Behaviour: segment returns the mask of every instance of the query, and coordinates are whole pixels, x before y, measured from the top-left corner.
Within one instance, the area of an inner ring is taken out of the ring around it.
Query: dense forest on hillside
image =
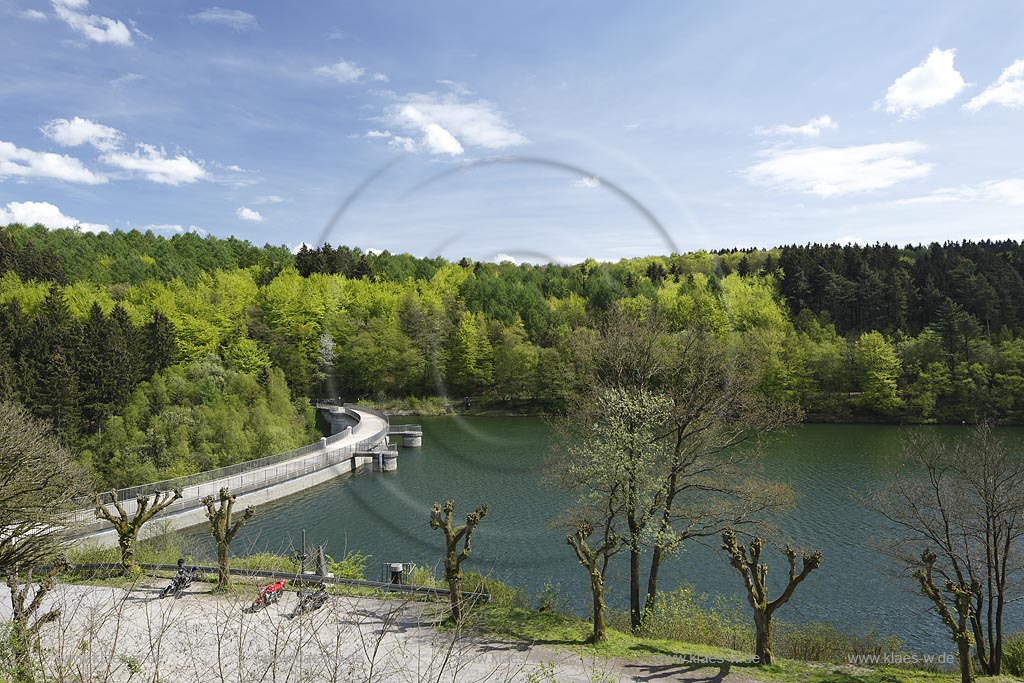
[[[51,419],[104,483],[119,484],[205,469],[299,445],[313,437],[309,396],[339,395],[351,400],[468,395],[482,401],[558,412],[589,378],[592,342],[606,313],[616,307],[644,315],[655,307],[677,329],[698,327],[733,340],[763,363],[762,392],[798,402],[812,419],[912,421],[1024,421],[1024,246],[1014,242],[949,243],[914,247],[813,245],[681,254],[562,266],[425,259],[325,245],[291,254],[287,248],[186,234],[166,238],[138,232],[98,234],[15,225],[0,229],[0,398],[18,400],[39,416]]]

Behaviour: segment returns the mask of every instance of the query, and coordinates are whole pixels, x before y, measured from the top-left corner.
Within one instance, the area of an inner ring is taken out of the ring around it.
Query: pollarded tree
[[[136,571],[135,557],[140,529],[148,522],[182,497],[182,490],[178,488],[172,491],[158,491],[151,495],[141,495],[137,497],[134,509],[130,511],[124,507],[118,499],[116,490],[109,492],[113,502],[107,504],[103,503],[99,495],[95,495],[95,518],[106,520],[111,524],[118,535],[118,542],[121,553],[121,574],[128,577]]]
[[[230,544],[238,532],[255,513],[255,509],[252,505],[246,508],[241,518],[233,520],[232,515],[236,497],[227,487],[222,487],[219,491],[217,500],[211,495],[205,497],[202,502],[206,506],[211,535],[215,538],[217,546],[218,568],[218,590],[225,590],[230,587],[231,581],[229,567],[229,548]]]
[[[590,583],[592,602],[592,617],[593,631],[590,642],[598,643],[607,640],[607,629],[605,615],[604,586],[610,559],[622,548],[614,527],[616,520],[614,515],[603,515],[601,533],[596,543],[592,544],[590,540],[595,531],[592,524],[585,520],[578,523],[573,533],[566,536],[567,542],[573,549],[579,562],[587,571]]]
[[[972,597],[982,589],[978,582],[964,583],[963,578],[959,581],[947,580],[941,588],[935,581],[943,582],[941,569],[936,576],[935,566],[939,556],[929,550],[925,550],[920,557],[918,566],[914,573],[914,577],[918,582],[923,593],[933,604],[942,621],[950,631],[957,648],[962,683],[971,683],[974,679],[974,668],[971,656],[971,648],[973,643],[971,623],[974,613],[972,609]],[[947,599],[952,597],[952,607]]]
[[[487,504],[481,504],[474,511],[467,514],[466,524],[458,526],[453,525],[454,501],[450,499],[443,504],[435,503],[431,511],[430,520],[431,528],[441,530],[445,537],[446,549],[444,563],[445,579],[449,586],[451,613],[449,621],[461,627],[464,617],[462,592],[463,582],[462,565],[471,552],[471,538],[475,529],[487,514],[488,510]],[[462,548],[458,548],[461,540]]]
[[[10,666],[17,682],[30,683],[35,679],[36,672],[32,660],[33,651],[38,647],[40,632],[44,626],[57,620],[61,614],[63,608],[51,606],[49,610],[42,612],[45,599],[56,585],[59,575],[68,569],[66,562],[59,558],[42,577],[35,581],[34,570],[30,565],[24,572],[17,569],[7,571],[5,581],[11,595],[12,610],[9,636],[5,644],[9,647]],[[0,654],[0,673],[3,671],[6,657]]]
[[[822,558],[820,551],[803,556],[801,570],[797,572],[796,561],[796,551],[787,546],[786,553],[789,565],[789,573],[787,585],[778,597],[770,599],[767,594],[767,565],[760,561],[764,543],[762,539],[756,537],[751,540],[749,550],[737,542],[735,532],[730,529],[723,532],[723,548],[729,556],[730,564],[739,571],[744,581],[748,601],[753,610],[756,635],[756,655],[758,665],[770,665],[774,661],[772,645],[772,619],[775,611],[790,600],[797,586],[804,581],[809,574],[820,566]]]

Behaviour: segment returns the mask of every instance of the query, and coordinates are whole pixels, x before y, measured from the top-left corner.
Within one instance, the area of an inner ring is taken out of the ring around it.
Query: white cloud
[[[801,135],[811,137],[817,137],[825,130],[838,128],[838,124],[829,115],[824,115],[812,119],[800,126],[778,125],[762,128],[758,128],[756,132],[760,135]]]
[[[257,30],[259,26],[257,19],[254,15],[244,11],[235,9],[226,9],[218,7],[211,7],[189,16],[189,22],[194,23],[205,23],[225,26],[239,32]]]
[[[72,29],[90,41],[98,43],[109,43],[126,46],[134,45],[129,28],[121,21],[102,16],[87,14],[83,11],[88,8],[88,0],[52,0],[52,5],[59,19]]]
[[[194,233],[201,235],[207,235],[208,231],[195,225],[191,225],[186,229],[182,225],[176,224],[150,224],[141,229],[144,231],[162,232],[166,233],[183,234],[187,232]]]
[[[407,152],[415,152],[417,149],[417,144],[411,137],[401,136],[390,136],[389,145],[403,150]]]
[[[514,265],[518,265],[518,261],[512,256],[506,253],[503,252],[496,254],[493,260],[494,263],[499,265],[503,263],[508,262]]]
[[[64,147],[73,147],[88,143],[101,151],[109,151],[119,147],[124,137],[123,133],[114,128],[78,117],[71,119],[53,119],[40,130],[50,139]]]
[[[149,144],[139,143],[134,152],[107,152],[100,157],[103,162],[124,170],[141,173],[150,181],[163,184],[176,185],[195,182],[206,177],[207,173],[201,163],[196,162],[181,154],[169,158],[164,149]]]
[[[1001,203],[1013,206],[1024,206],[1024,178],[1011,178],[1003,180],[985,182],[980,184],[949,188],[942,188],[926,195],[899,200],[895,204],[935,204],[957,202],[984,201]]]
[[[247,207],[241,207],[236,210],[236,216],[243,220],[253,222],[263,222],[265,219],[259,212]]]
[[[36,9],[27,9],[17,13],[21,18],[34,21],[44,21],[48,18],[46,14]]]
[[[371,130],[365,133],[365,137],[370,138],[389,138],[393,136],[389,131]]]
[[[109,226],[101,224],[83,223],[74,218],[65,216],[58,207],[47,202],[9,202],[5,208],[0,208],[0,225],[15,223],[19,223],[27,225],[41,224],[50,229],[76,228],[85,232],[109,232]]]
[[[150,224],[141,229],[144,231],[163,232],[182,234],[185,230],[180,224]]]
[[[861,245],[865,244],[864,239],[857,235],[846,235],[839,238],[834,241],[836,244],[843,245]]]
[[[465,146],[481,147],[488,149],[501,149],[529,142],[524,136],[512,128],[495,105],[485,100],[463,102],[456,95],[416,94],[407,97],[401,102],[388,108],[383,119],[391,126],[407,132],[421,134],[422,138],[416,148],[439,154],[461,155]],[[397,136],[390,143],[395,144]]]
[[[334,79],[340,83],[350,83],[358,81],[366,72],[363,68],[350,61],[342,60],[334,64],[321,66],[314,69],[314,73]]]
[[[471,94],[471,91],[466,86],[466,85],[460,82],[448,79],[441,79],[436,81],[438,84],[446,86],[458,95],[467,96]]]
[[[572,182],[573,187],[587,189],[593,189],[599,187],[601,184],[600,178],[596,176],[591,177],[586,177],[577,179]]]
[[[20,148],[10,142],[0,141],[0,177],[47,178],[86,184],[101,184],[107,182],[107,178],[102,175],[94,173],[85,167],[79,159],[69,156]]]
[[[1024,107],[1024,60],[1017,60],[1003,71],[997,80],[986,88],[983,92],[973,98],[963,106],[966,110],[975,112],[990,104],[996,104],[1011,108],[1019,108]]]
[[[311,244],[305,242],[301,242],[297,245],[288,245],[292,254],[297,254],[304,247],[311,250],[318,248]]]
[[[766,159],[746,169],[745,175],[753,183],[768,187],[794,190],[823,197],[831,197],[886,188],[901,182],[927,176],[934,165],[910,158],[926,150],[925,145],[915,142],[898,142],[839,148],[829,147],[777,148],[759,154]]]
[[[109,82],[111,86],[118,87],[126,84],[132,82],[144,79],[145,77],[141,74],[129,72],[117,78],[113,79]]]
[[[464,150],[462,146],[458,141],[448,130],[436,123],[431,122],[426,124],[424,128],[424,135],[423,144],[433,153],[440,153],[449,154],[455,156],[463,154]]]
[[[968,86],[959,72],[954,68],[955,49],[942,50],[935,48],[919,66],[913,68],[895,80],[888,89],[885,98],[885,110],[906,119],[917,117],[922,110],[937,106],[952,99]]]
[[[285,201],[282,197],[275,195],[264,195],[256,198],[252,203],[257,205],[268,204],[277,204],[281,203]]]
[[[372,80],[380,82],[389,82],[390,80],[387,75],[380,72],[375,72],[372,76]]]

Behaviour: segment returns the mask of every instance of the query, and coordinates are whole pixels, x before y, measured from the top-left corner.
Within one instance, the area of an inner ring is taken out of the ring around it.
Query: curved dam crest
[[[103,504],[119,503],[129,516],[137,510],[139,497],[180,488],[183,496],[159,515],[159,533],[190,527],[206,522],[206,510],[201,500],[227,486],[237,497],[237,505],[255,506],[282,499],[316,485],[369,466],[385,471],[397,470],[397,447],[389,443],[389,434],[400,437],[404,447],[419,447],[423,431],[416,425],[391,426],[387,417],[379,411],[348,404],[318,403],[314,405],[330,423],[332,435],[301,448],[198,474],[99,494]],[[73,541],[103,547],[117,546],[118,536],[108,522],[96,518],[93,506],[76,511],[70,520],[75,529],[71,534]]]

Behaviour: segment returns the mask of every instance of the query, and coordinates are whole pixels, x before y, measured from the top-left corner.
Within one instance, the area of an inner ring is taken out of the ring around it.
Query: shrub
[[[348,551],[342,560],[336,561],[328,555],[327,560],[328,571],[340,578],[355,579],[361,580],[365,579],[365,569],[371,556],[355,551]]]
[[[1013,676],[1018,677],[1024,677],[1024,631],[1014,633],[1007,638],[1003,647],[1003,663],[1008,673]]]
[[[681,587],[671,592],[660,594],[652,609],[646,613],[641,625],[641,635],[652,638],[660,638],[746,651],[753,650],[754,636],[749,617],[737,599],[717,598],[712,607],[705,607],[706,596],[696,593],[691,587]],[[615,627],[628,631],[628,615],[616,613],[611,620]]]

